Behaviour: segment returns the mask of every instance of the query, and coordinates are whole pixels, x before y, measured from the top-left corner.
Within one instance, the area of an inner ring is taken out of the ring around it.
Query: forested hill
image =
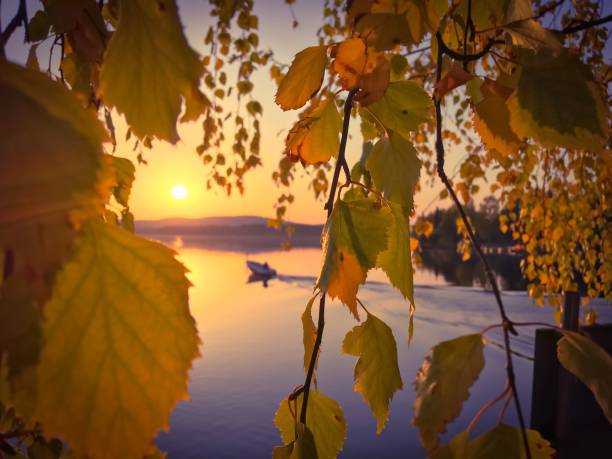
[[[211,217],[194,219],[182,218],[137,221],[135,225],[136,232],[167,242],[172,242],[175,238],[180,237],[184,244],[215,247],[222,249],[246,249],[250,250],[259,249],[274,249],[289,244],[296,247],[320,247],[320,239],[323,225],[314,225],[286,222],[278,229],[268,226],[268,219],[256,216],[235,216],[233,217]]]

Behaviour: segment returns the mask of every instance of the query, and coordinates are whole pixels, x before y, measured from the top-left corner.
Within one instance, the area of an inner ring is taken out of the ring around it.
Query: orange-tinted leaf
[[[436,97],[441,98],[455,88],[463,85],[473,78],[475,77],[464,70],[460,62],[454,61],[446,74],[442,78],[440,81],[435,84],[435,91]]]

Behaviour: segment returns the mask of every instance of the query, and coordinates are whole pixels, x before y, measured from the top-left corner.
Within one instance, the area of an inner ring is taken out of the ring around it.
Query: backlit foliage
[[[158,431],[167,427],[170,410],[186,396],[187,373],[198,352],[198,335],[188,307],[188,280],[173,251],[136,235],[128,199],[137,168],[117,155],[112,112],[125,117],[135,149],[151,148],[153,142],[179,142],[177,122],[201,121],[203,139],[196,151],[208,169],[207,185],[243,193],[245,173],[260,165],[262,104],[253,97],[253,72],[265,68],[279,87],[274,101],[284,110],[301,110],[286,136],[285,151],[272,178],[281,190],[272,224],[278,225],[294,198],[290,187],[299,167],[309,174],[315,198],[327,196],[328,219],[322,237],[323,261],[314,294],[302,317],[306,381],[281,402],[274,420],[284,444],[273,449],[274,458],[332,458],[342,450],[348,425],[338,403],[311,387],[319,359],[326,296],[339,299],[356,320],[366,319],[347,333],[341,350],[357,358],[353,386],[372,410],[379,434],[385,427],[393,394],[403,388],[393,331],[361,303],[357,294],[370,269],[380,267],[407,300],[412,337],[414,312],[411,223],[418,181],[444,175],[444,153],[462,157],[442,200],[456,193],[465,204],[476,198],[484,183],[504,207],[500,230],[510,233],[525,255],[521,264],[534,299],[559,307],[562,293],[583,288],[589,297],[612,297],[610,246],[612,164],[609,153],[609,66],[602,57],[609,31],[592,21],[602,15],[599,2],[584,0],[572,2],[513,0],[325,0],[319,38],[284,65],[260,45],[253,0],[209,0],[210,28],[204,32],[205,56],[200,56],[187,42],[175,0],[42,0],[42,8],[28,21],[26,2],[21,0],[16,16],[2,32],[0,73],[0,354],[0,449],[17,457],[164,457],[152,443]],[[439,445],[438,435],[456,418],[484,364],[485,333],[492,327],[515,331],[502,309],[502,322],[481,332],[436,344],[417,375],[413,423],[431,457],[480,457],[486,451],[502,451],[514,457],[554,456],[554,452],[538,432],[500,424],[473,440],[469,435],[478,418],[446,445]],[[591,389],[606,414],[610,418],[610,357],[586,336],[567,332],[558,345],[559,361]],[[31,47],[25,68],[4,58],[4,42],[22,24]],[[345,158],[349,124],[358,122],[364,145],[359,161],[351,168]],[[41,69],[36,48],[45,40],[61,50],[57,68]],[[458,225],[465,259],[477,247],[467,218]],[[417,219],[415,233],[431,234],[431,223]],[[514,397],[519,408],[516,387],[509,385],[497,399]],[[313,307],[319,300],[319,321],[313,321]]]

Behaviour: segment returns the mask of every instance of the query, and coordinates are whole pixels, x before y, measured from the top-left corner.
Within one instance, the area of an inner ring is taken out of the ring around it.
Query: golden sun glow
[[[181,184],[177,184],[172,187],[171,193],[173,198],[177,200],[183,200],[187,198],[189,194],[187,187]]]

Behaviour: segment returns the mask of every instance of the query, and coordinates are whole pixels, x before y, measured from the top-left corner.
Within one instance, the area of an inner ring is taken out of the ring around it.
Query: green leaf
[[[409,224],[408,219],[400,206],[392,203],[391,208],[392,221],[389,232],[388,246],[386,250],[380,253],[377,260],[377,264],[387,275],[392,285],[400,290],[404,298],[407,298],[414,307],[413,278],[413,270],[411,254]]]
[[[318,92],[321,86],[327,61],[327,46],[314,46],[307,48],[296,54],[287,74],[283,79],[280,84],[276,94],[275,101],[283,110],[296,109],[301,107]]]
[[[134,133],[140,137],[153,136],[176,143],[179,139],[176,127],[177,119],[181,110],[181,99],[185,99],[188,107],[198,106],[197,101],[203,97],[198,89],[203,67],[197,54],[188,44],[178,16],[175,0],[166,0],[154,2],[147,0],[120,0],[119,24],[108,45],[100,77],[100,91],[105,104],[114,107],[125,116]],[[188,119],[193,119],[192,109]]]
[[[354,390],[360,393],[370,408],[377,421],[377,433],[381,433],[389,416],[389,405],[395,391],[402,389],[403,385],[398,365],[397,352],[397,346],[391,330],[385,323],[372,314],[368,313],[366,321],[360,325],[355,327],[345,336],[342,346],[342,352],[359,357],[354,372],[355,385]]]
[[[396,81],[390,83],[383,98],[377,102],[367,107],[366,113],[369,110],[386,129],[394,131],[408,137],[411,131],[417,130],[418,126],[430,118],[430,112],[432,104],[430,97],[419,84],[413,81]]]
[[[313,435],[319,459],[335,458],[342,449],[347,430],[346,420],[340,406],[337,402],[318,391],[311,389],[309,393],[306,426]],[[274,422],[280,433],[283,442],[286,446],[296,440],[296,426],[300,427],[301,423],[297,423],[290,411],[288,403],[288,399],[284,399],[275,414]],[[300,419],[303,393],[294,400],[296,417]]]
[[[363,15],[357,22],[354,29],[366,40],[367,45],[372,47],[378,51],[389,50],[400,44],[411,45],[413,42],[408,24],[404,15],[389,13],[376,13]]]
[[[289,444],[279,447],[274,447],[272,458],[275,459],[318,459],[319,457],[312,432],[303,423],[296,423],[295,429],[296,431],[296,439]]]
[[[589,338],[576,332],[563,331],[563,337],[557,342],[557,352],[559,360],[564,367],[584,383],[593,393],[608,420],[612,423],[612,357],[602,348]]]
[[[321,291],[329,294],[331,298],[339,298],[350,310],[357,319],[359,318],[356,305],[356,297],[359,284],[365,283],[367,271],[375,266],[378,254],[387,248],[387,233],[391,220],[389,208],[382,207],[375,201],[371,199],[362,199],[347,202],[340,200],[336,201],[333,211],[324,228],[322,237],[323,253],[323,265],[317,283]]]
[[[517,56],[522,65],[517,90],[508,100],[511,129],[520,136],[530,137],[546,147],[563,147],[568,148],[601,150],[608,136],[607,123],[609,110],[589,67],[581,62],[578,57],[565,53],[554,55],[543,51],[537,54],[524,51]]]
[[[129,198],[132,186],[135,176],[135,167],[129,159],[115,156],[108,155],[112,162],[115,170],[116,184],[113,190],[113,194],[118,203],[126,207],[129,205]]]
[[[414,190],[419,177],[421,163],[417,157],[417,153],[412,143],[391,130],[388,137],[378,140],[368,157],[366,167],[369,171],[376,187],[389,200],[399,204],[409,213],[412,209]]]
[[[312,306],[319,293],[316,293],[308,302],[306,308],[301,317],[303,329],[304,362],[304,367],[306,374],[308,370],[317,333],[317,328],[312,318]],[[315,364],[314,368],[316,373],[320,349],[315,359]],[[313,373],[313,377],[316,383],[316,375]]]
[[[102,142],[107,140],[105,130],[92,111],[84,110],[77,98],[58,83],[52,81],[41,73],[0,60],[0,139],[0,246],[10,267],[4,270],[0,294],[0,353],[8,350],[11,372],[36,361],[38,347],[36,338],[39,320],[39,309],[49,296],[55,273],[68,254],[78,226],[89,217],[101,215],[113,185],[112,168],[102,153]]]
[[[422,443],[425,449],[431,453],[438,445],[438,434],[445,431],[446,424],[454,419],[459,415],[463,403],[469,396],[469,389],[475,381],[484,366],[483,341],[482,334],[472,334],[439,343],[433,347],[430,355],[426,357],[424,362],[415,379],[415,387],[416,395],[413,422],[419,429]]]
[[[297,121],[288,134],[286,140],[286,150],[289,155],[299,158],[305,162],[313,164],[328,161],[332,156],[336,156],[339,148],[339,137],[342,127],[342,122],[333,97],[320,102],[318,106],[306,113],[304,117]]]
[[[188,309],[188,281],[185,275],[185,268],[176,260],[172,251],[164,246],[136,236],[114,226],[93,220],[85,226],[75,248],[73,256],[58,275],[51,300],[46,304],[43,331],[43,346],[36,373],[38,382],[35,416],[44,426],[46,435],[62,437],[79,455],[87,455],[93,459],[112,457],[142,457],[149,449],[152,440],[160,429],[167,429],[169,413],[177,402],[186,398],[187,373],[198,352],[198,338],[194,321]]]

